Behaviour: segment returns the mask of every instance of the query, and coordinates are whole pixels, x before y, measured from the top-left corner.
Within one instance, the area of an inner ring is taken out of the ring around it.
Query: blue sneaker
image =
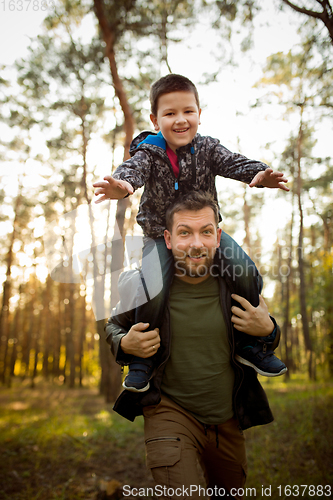
[[[129,371],[122,385],[126,390],[134,392],[144,392],[148,390],[150,386],[149,381],[152,375],[154,368],[154,363],[152,357],[148,358],[143,358],[135,357],[129,365]]]
[[[265,343],[258,342],[255,346],[248,346],[243,348],[236,354],[235,359],[244,365],[252,367],[257,373],[267,377],[275,377],[284,374],[287,370],[286,365],[274,355],[274,351]]]

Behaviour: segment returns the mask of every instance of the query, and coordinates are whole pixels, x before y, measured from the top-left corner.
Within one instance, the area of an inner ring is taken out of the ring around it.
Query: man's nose
[[[204,246],[202,241],[201,240],[200,234],[194,234],[192,238],[190,246],[192,247],[190,248],[197,248],[199,249],[203,247]]]

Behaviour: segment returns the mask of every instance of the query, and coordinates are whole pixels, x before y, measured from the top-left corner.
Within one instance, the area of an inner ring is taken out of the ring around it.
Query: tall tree
[[[317,160],[312,157],[312,149],[314,144],[312,123],[326,112],[328,102],[323,97],[327,92],[328,84],[331,88],[332,83],[331,79],[323,78],[322,68],[318,67],[315,62],[314,51],[314,45],[308,38],[304,43],[305,51],[274,54],[269,58],[262,81],[264,85],[272,84],[276,86],[279,103],[283,102],[288,113],[292,113],[298,117],[298,133],[296,137],[292,134],[290,140],[290,155],[293,165],[295,195],[297,200],[299,219],[299,229],[297,250],[298,254],[299,296],[300,311],[302,319],[302,326],[305,346],[309,353],[309,375],[313,375],[314,362],[312,358],[313,348],[313,338],[311,338],[309,323],[309,312],[310,308],[306,294],[307,287],[306,270],[306,254],[304,244],[304,234],[305,230],[304,223],[304,199],[306,191],[304,187],[305,182],[310,182],[309,172]]]

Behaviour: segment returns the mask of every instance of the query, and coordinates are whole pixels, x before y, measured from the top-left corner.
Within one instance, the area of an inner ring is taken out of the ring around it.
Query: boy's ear
[[[199,110],[199,126],[201,123],[200,119],[201,115],[201,107]]]
[[[150,119],[154,126],[155,131],[159,131],[160,130],[159,125],[158,125],[156,116],[152,114],[150,114]]]

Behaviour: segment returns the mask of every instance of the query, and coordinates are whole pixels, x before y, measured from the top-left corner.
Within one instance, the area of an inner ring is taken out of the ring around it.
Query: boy
[[[274,172],[264,164],[230,152],[215,139],[197,134],[201,112],[197,89],[189,79],[181,75],[169,74],[153,84],[150,91],[151,113],[150,117],[156,133],[143,132],[132,142],[130,152],[132,157],[117,168],[113,175],[104,177],[105,182],[97,182],[95,195],[102,195],[97,202],[107,199],[120,199],[133,193],[135,189],[144,186],[137,218],[146,238],[143,250],[142,269],[143,278],[138,291],[138,297],[154,287],[157,270],[162,270],[163,288],[158,295],[136,309],[136,323],[144,322],[143,329],[159,329],[173,274],[174,264],[171,252],[167,249],[164,241],[165,215],[167,209],[177,196],[194,190],[209,191],[217,199],[214,176],[219,175],[248,183],[250,187],[258,185],[290,191],[285,185],[287,179],[279,172]],[[222,232],[220,247],[216,259],[216,264],[234,294],[244,297],[256,308],[259,304],[259,293],[261,278],[253,262],[229,235]],[[273,353],[272,346],[275,339],[267,338],[265,343],[261,344],[238,331],[236,341],[238,348],[238,361],[252,367],[259,373],[266,376],[278,376],[288,369]],[[155,358],[158,353],[151,357],[133,359],[123,385],[127,389],[136,392],[147,391],[153,371]],[[153,248],[157,249],[159,261],[154,260]]]

